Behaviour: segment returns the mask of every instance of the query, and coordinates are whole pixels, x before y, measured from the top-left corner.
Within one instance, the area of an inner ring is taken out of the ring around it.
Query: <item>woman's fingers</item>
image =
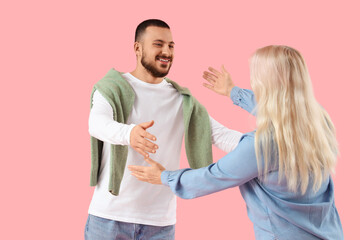
[[[147,173],[136,172],[138,171],[133,171],[132,173],[131,171],[131,175],[135,177],[139,180],[141,181],[150,183],[155,184],[161,184],[161,180],[156,181],[156,179],[152,178],[147,175],[145,174]]]
[[[214,91],[214,86],[206,83],[203,83],[203,86],[209,89]]]
[[[136,172],[132,172],[131,175],[135,176],[137,179],[145,182],[148,182],[148,179],[143,176],[143,175]]]
[[[214,74],[216,76],[220,76],[221,74],[221,72],[220,72],[214,68],[213,67],[209,67],[208,70]]]
[[[151,159],[145,159],[148,163],[155,164],[150,167],[138,166],[129,165],[128,168],[131,172],[131,175],[142,181],[154,184],[162,184],[161,179],[161,172],[166,169],[161,166],[163,165],[158,164],[158,163]]]
[[[203,75],[203,78],[207,81],[212,84],[215,84],[217,79],[215,77],[207,75]]]
[[[204,70],[203,75],[214,78],[215,79],[219,78],[218,77],[218,76],[212,73],[205,71]]]
[[[141,173],[145,172],[146,167],[141,166],[129,165],[128,168],[130,171],[135,172]]]

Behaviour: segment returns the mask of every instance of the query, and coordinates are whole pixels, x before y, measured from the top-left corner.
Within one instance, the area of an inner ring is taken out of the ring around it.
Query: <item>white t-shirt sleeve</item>
[[[225,152],[230,152],[235,149],[238,144],[243,133],[230,129],[227,128],[219,123],[211,117],[210,116],[210,121],[212,132],[212,144],[213,144],[218,148]]]
[[[89,131],[90,135],[102,141],[107,142],[111,144],[122,145],[130,145],[130,134],[135,124],[125,124],[114,121],[113,116],[113,111],[111,106],[105,98],[101,94],[101,93],[95,90],[92,101],[92,107],[90,112],[89,121]]]

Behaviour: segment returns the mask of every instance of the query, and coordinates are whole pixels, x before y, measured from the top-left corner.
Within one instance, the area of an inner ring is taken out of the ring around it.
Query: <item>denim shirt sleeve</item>
[[[244,89],[243,89],[236,86],[232,88],[230,96],[234,104],[239,106],[253,115],[256,116],[256,109],[255,109],[257,104],[256,101],[255,96],[252,90]]]
[[[170,187],[173,192],[178,196],[185,199],[190,199],[210,194],[229,188],[241,185],[258,176],[258,171],[254,145],[254,136],[251,134],[244,134],[240,140],[239,143],[235,149],[222,158],[217,162],[205,167],[198,169],[190,169],[190,168],[173,171],[162,171],[161,178],[163,184]]]

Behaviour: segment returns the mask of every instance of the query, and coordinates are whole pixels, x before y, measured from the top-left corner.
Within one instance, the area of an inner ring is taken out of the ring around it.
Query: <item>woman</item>
[[[303,57],[295,49],[285,46],[267,46],[256,51],[250,62],[251,85],[254,92],[235,87],[228,72],[223,68],[221,72],[211,68],[203,76],[209,83],[204,86],[220,94],[230,96],[234,103],[251,112],[256,104],[257,127],[256,131],[244,134],[235,150],[231,152],[217,162],[200,169],[182,169],[175,171],[167,171],[158,163],[150,159],[145,159],[152,167],[129,166],[133,175],[140,180],[155,184],[163,184],[170,187],[177,196],[188,199],[203,196],[238,185],[247,205],[249,218],[254,225],[256,239],[344,239],[340,219],[334,203],[334,186],[330,174],[334,172],[337,154],[337,145],[334,127],[328,114],[316,101],[313,94],[310,77]]]

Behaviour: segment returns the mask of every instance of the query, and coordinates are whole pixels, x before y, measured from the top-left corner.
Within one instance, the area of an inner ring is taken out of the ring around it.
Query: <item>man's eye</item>
[[[155,43],[154,45],[162,47],[161,46],[163,45],[159,43]]]
[[[169,48],[174,48],[174,46],[173,45],[169,45]]]

